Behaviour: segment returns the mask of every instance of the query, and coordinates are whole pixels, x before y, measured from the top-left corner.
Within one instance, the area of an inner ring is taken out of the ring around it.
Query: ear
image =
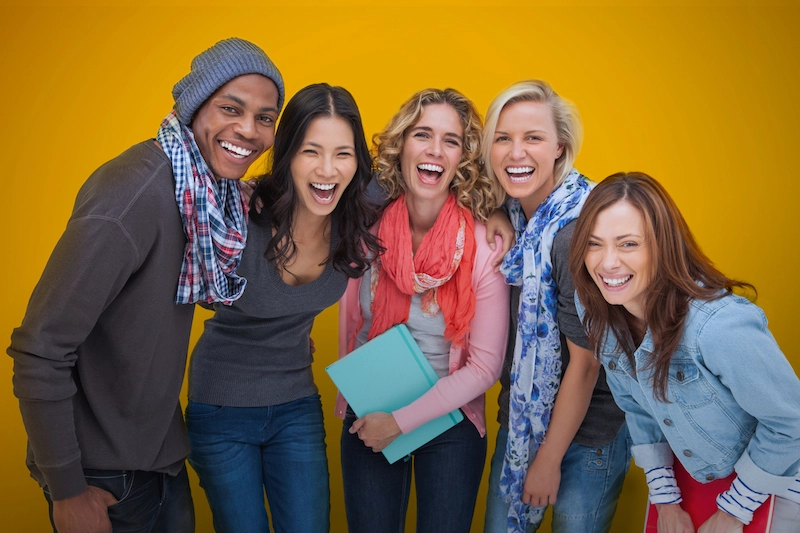
[[[560,157],[563,155],[564,148],[563,144],[559,144],[558,146],[556,160],[561,158]]]

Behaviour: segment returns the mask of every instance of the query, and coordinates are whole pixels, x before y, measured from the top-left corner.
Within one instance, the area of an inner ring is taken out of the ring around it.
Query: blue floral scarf
[[[508,532],[524,532],[528,523],[538,524],[542,520],[545,508],[532,508],[521,501],[527,468],[545,437],[556,395],[560,385],[561,365],[561,346],[559,330],[556,318],[557,288],[552,275],[551,249],[557,232],[568,223],[577,218],[586,199],[594,184],[573,168],[569,175],[540,205],[528,222],[517,198],[507,200],[506,205],[518,241],[505,257],[500,269],[508,284],[522,287],[519,308],[518,323],[511,374],[509,435],[500,485],[501,492],[510,503],[508,522]]]

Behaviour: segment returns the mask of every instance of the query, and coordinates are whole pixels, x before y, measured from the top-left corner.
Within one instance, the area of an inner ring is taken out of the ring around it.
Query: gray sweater
[[[57,500],[77,495],[86,488],[82,468],[143,470],[178,473],[188,452],[179,401],[194,306],[173,304],[186,240],[176,202],[170,161],[151,139],[134,146],[96,170],[79,191],[73,213],[31,297],[22,325],[13,332],[8,353],[14,360],[14,386],[29,439],[28,464],[33,477]]]
[[[567,338],[579,347],[588,348],[588,341],[577,313],[574,301],[574,288],[568,267],[569,250],[575,225],[575,220],[566,225],[556,234],[551,252],[553,269],[552,274],[558,288],[557,319],[561,335],[562,375],[569,363],[569,353],[566,342]],[[603,446],[615,438],[624,421],[624,414],[616,405],[606,382],[605,371],[601,366],[600,372],[585,419],[574,437],[573,442],[586,446]],[[499,406],[498,421],[504,428],[508,428],[509,412],[510,374],[516,337],[520,287],[511,287],[511,312],[509,324],[509,336],[505,361],[500,380],[502,387],[498,400]]]
[[[248,227],[248,242],[236,273],[248,279],[244,295],[230,306],[215,304],[215,315],[206,321],[204,331],[191,356],[189,379],[189,399],[206,404],[240,407],[253,407],[277,405],[318,393],[311,367],[313,358],[309,348],[309,338],[315,317],[322,311],[337,302],[345,291],[348,278],[329,264],[315,281],[299,286],[290,286],[284,282],[274,264],[265,259],[264,252],[272,234],[267,214],[257,215],[251,212],[252,218]],[[338,245],[338,223],[335,215],[331,227],[331,249]]]

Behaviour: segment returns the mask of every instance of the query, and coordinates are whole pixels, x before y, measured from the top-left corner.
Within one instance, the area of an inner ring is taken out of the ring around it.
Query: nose
[[[256,123],[255,118],[245,113],[237,117],[235,124],[235,132],[246,139],[253,139],[256,135]]]
[[[322,160],[317,168],[317,172],[320,177],[327,178],[332,178],[336,175],[336,170],[333,158],[331,157],[323,157]]]
[[[428,149],[427,151],[429,155],[436,157],[440,156],[442,154],[443,146],[443,139],[435,138],[428,144]]]
[[[512,159],[517,160],[523,159],[526,155],[523,145],[521,142],[515,140],[512,144],[511,151],[510,155]]]
[[[603,251],[602,264],[603,269],[608,272],[612,272],[619,267],[620,263],[618,254],[616,249],[612,247],[608,247]]]

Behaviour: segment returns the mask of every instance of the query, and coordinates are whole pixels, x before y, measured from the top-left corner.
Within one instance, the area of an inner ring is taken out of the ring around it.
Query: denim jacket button
[[[664,423],[666,426],[670,426],[672,425],[672,421],[669,419],[664,419]]]
[[[608,365],[609,369],[613,371],[614,370],[616,369],[616,365],[614,361],[610,361]]]
[[[595,450],[595,454],[598,456],[602,455],[603,451],[603,450],[599,448]]]
[[[707,476],[706,474],[706,480],[709,481],[713,481],[715,478],[716,477],[712,474],[708,474]]]
[[[677,370],[676,376],[678,380],[679,381],[683,381],[684,377],[684,373],[680,370],[678,372]]]
[[[688,457],[692,457],[693,454],[692,454],[691,450],[684,450],[683,453],[684,456]]]

